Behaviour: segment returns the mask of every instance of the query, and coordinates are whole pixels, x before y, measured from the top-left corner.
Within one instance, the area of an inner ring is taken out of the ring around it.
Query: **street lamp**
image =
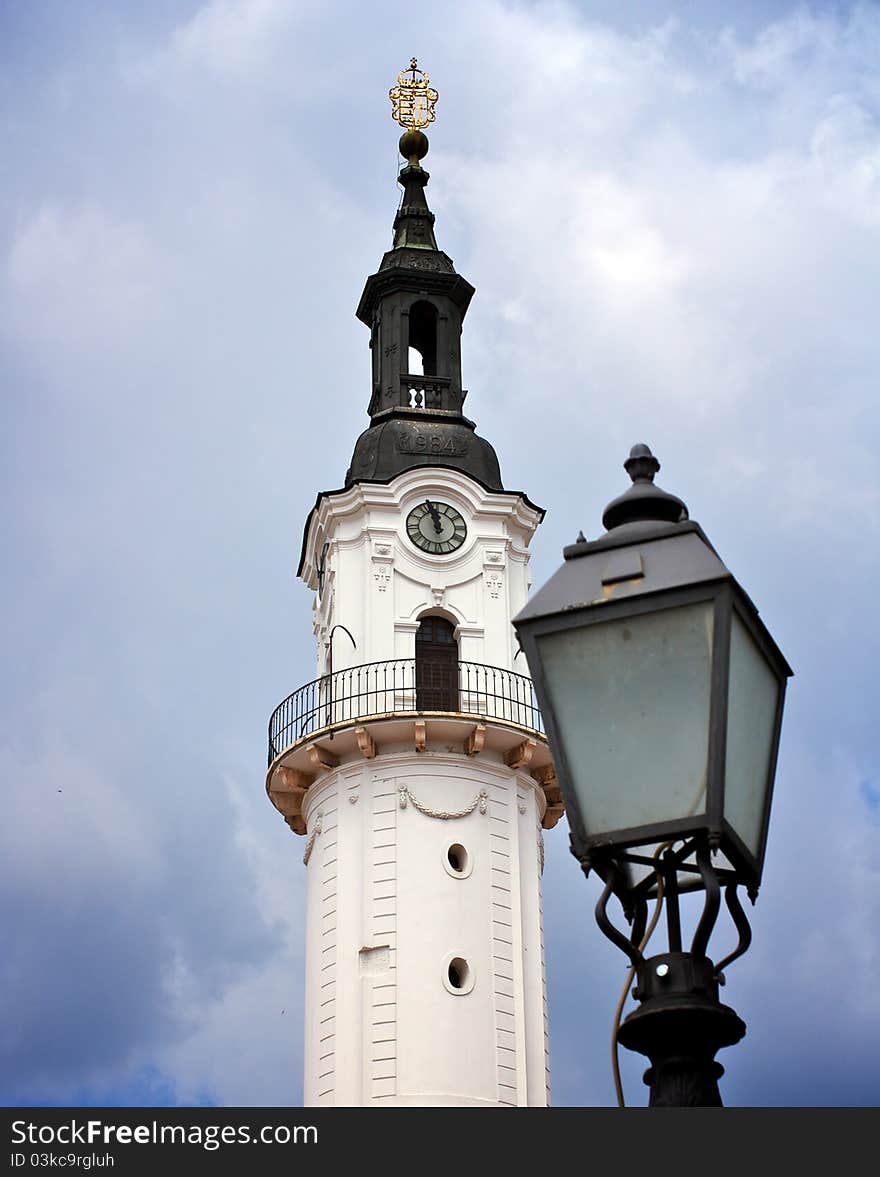
[[[752,604],[679,498],[653,484],[659,464],[647,446],[636,445],[624,465],[634,484],[605,508],[605,534],[593,542],[580,539],[564,550],[565,562],[513,621],[531,671],[569,820],[572,851],[587,875],[593,869],[606,885],[595,911],[601,930],[626,953],[636,971],[639,1006],[621,1025],[618,1037],[624,1045],[649,1057],[650,1106],[719,1106],[717,1050],[741,1039],[745,1023],[717,997],[722,968],[746,951],[752,936],[736,890],[742,884],[753,903],[761,880],[786,681],[791,670]],[[706,954],[718,913],[722,886],[740,940],[735,950],[715,965]],[[668,952],[644,958],[648,902],[662,899],[666,908]],[[683,951],[679,899],[682,891],[704,891],[704,904],[688,951]],[[612,924],[606,907],[612,894],[619,899],[630,927],[627,935]]]

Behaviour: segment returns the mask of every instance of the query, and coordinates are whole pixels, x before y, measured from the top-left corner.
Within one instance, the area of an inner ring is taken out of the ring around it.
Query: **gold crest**
[[[402,128],[412,130],[421,130],[429,124],[435,121],[434,107],[438,99],[438,92],[429,86],[429,79],[426,73],[418,68],[417,59],[412,57],[409,68],[398,73],[397,84],[389,90],[389,97],[392,104],[392,116]]]

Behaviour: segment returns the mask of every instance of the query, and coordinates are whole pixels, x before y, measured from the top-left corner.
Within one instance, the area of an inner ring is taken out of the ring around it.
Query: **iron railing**
[[[448,711],[477,718],[501,719],[538,732],[543,732],[543,724],[530,677],[502,668],[460,661],[451,670],[448,682],[438,686],[436,681],[416,659],[393,659],[348,668],[321,677],[299,688],[280,703],[270,718],[268,755],[270,764],[283,750],[319,729],[386,714],[409,714],[436,711]]]

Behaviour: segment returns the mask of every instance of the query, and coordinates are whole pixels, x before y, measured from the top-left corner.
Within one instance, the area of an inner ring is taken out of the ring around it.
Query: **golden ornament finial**
[[[429,85],[428,75],[419,69],[416,57],[411,57],[409,70],[403,70],[398,74],[397,85],[390,89],[389,96],[392,106],[392,117],[404,130],[418,131],[435,121],[434,107],[438,99],[438,92]]]

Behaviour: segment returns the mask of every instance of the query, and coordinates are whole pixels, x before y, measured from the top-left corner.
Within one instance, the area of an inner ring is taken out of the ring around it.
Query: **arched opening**
[[[421,710],[458,712],[459,708],[458,671],[458,650],[452,623],[441,617],[429,616],[421,618],[415,637],[416,708]]]
[[[409,309],[409,357],[414,350],[421,356],[421,369],[419,372],[410,365],[409,374],[414,375],[437,376],[437,330],[438,312],[435,305],[425,300],[418,300]],[[408,362],[412,365],[412,358]]]

